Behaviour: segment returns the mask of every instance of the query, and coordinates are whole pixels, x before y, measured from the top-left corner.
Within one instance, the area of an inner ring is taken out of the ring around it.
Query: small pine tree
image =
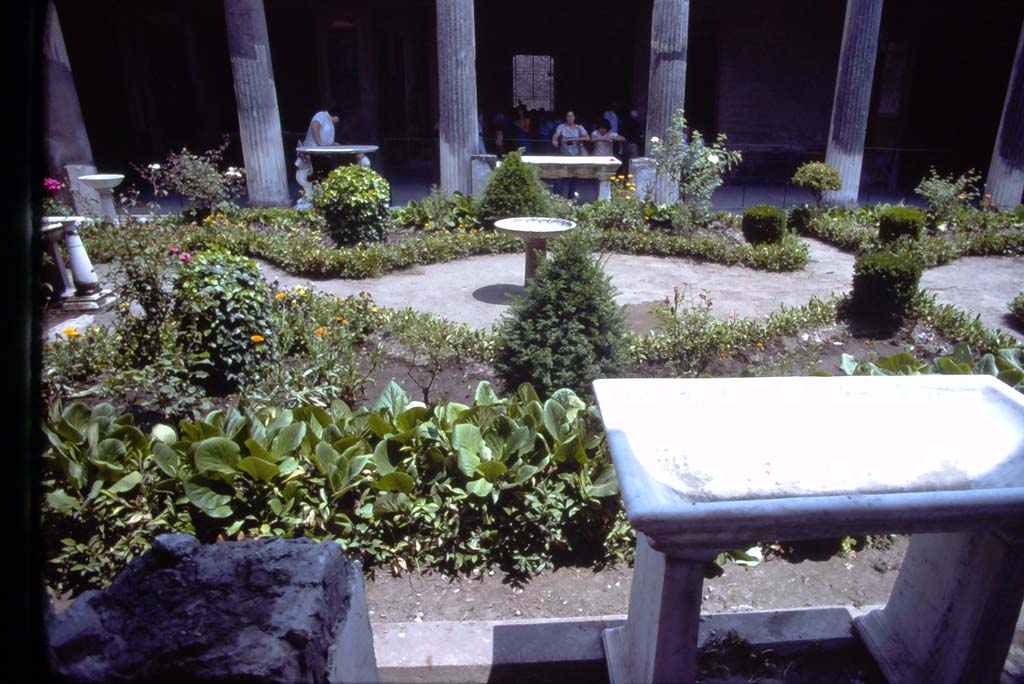
[[[551,209],[547,191],[534,168],[522,161],[522,150],[517,150],[507,154],[492,176],[485,189],[478,211],[478,216],[485,226],[493,228],[494,221],[505,218],[525,216],[551,216]]]
[[[615,289],[592,254],[593,240],[585,231],[575,231],[552,243],[552,257],[541,264],[534,277],[527,283],[525,295],[515,301],[498,327],[495,369],[509,391],[524,382],[530,382],[543,397],[564,386],[584,395],[591,395],[590,383],[595,379],[619,373],[623,370],[628,329],[621,310],[614,302]]]

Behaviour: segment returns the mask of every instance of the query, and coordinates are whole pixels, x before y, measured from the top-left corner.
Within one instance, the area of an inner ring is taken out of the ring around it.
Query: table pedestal
[[[524,285],[526,285],[535,274],[541,262],[543,262],[546,256],[546,240],[537,238],[524,239],[525,247],[525,264]]]
[[[605,630],[603,640],[611,684],[695,683],[697,675],[697,646],[705,564],[716,556],[718,552],[700,551],[686,558],[670,556],[655,550],[643,533],[638,533],[634,571],[627,623],[623,626]]]
[[[995,683],[999,681],[1024,596],[1024,537],[984,531],[913,535],[891,596],[884,609],[872,612],[854,621],[857,630],[890,684],[925,682],[932,684],[956,684],[960,682]]]

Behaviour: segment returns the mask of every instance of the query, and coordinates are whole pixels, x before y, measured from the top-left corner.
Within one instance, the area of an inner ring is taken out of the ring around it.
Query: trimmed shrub
[[[907,207],[891,207],[884,210],[879,216],[879,239],[884,243],[893,242],[905,235],[914,240],[919,239],[925,227],[925,213],[918,209]]]
[[[745,210],[742,219],[742,233],[747,242],[751,244],[771,243],[779,241],[785,232],[786,220],[786,212],[779,208],[767,205],[756,205]]]
[[[788,213],[787,222],[787,228],[793,233],[803,235],[808,234],[810,224],[816,214],[814,208],[805,204],[793,206]]]
[[[852,312],[862,317],[883,322],[899,321],[908,308],[917,291],[923,268],[918,256],[908,251],[897,251],[882,250],[861,254],[855,262],[851,303]]]
[[[1016,320],[1018,324],[1024,326],[1024,291],[1022,291],[1012,300],[1009,306],[1009,310]]]
[[[173,286],[174,311],[179,327],[179,337],[186,352],[198,354],[207,353],[212,367],[210,378],[232,386],[242,381],[276,356],[276,346],[271,334],[273,325],[271,288],[263,279],[256,263],[249,259],[220,250],[195,253],[179,272]]]
[[[595,379],[619,372],[623,368],[628,330],[621,310],[614,302],[615,289],[592,254],[594,240],[584,231],[575,231],[552,244],[553,257],[541,264],[533,279],[527,283],[525,296],[516,300],[498,327],[494,368],[507,388],[513,389],[525,382],[531,382],[543,397],[558,388],[567,387],[585,395],[590,395],[590,383]]]
[[[506,218],[521,216],[548,216],[552,210],[548,197],[548,193],[534,168],[522,161],[522,150],[517,150],[506,155],[488,183],[478,208],[478,216],[485,226],[493,228],[494,221]]]
[[[358,165],[345,165],[335,169],[314,189],[313,204],[316,211],[324,217],[329,233],[339,246],[348,246],[367,241],[381,241],[386,238],[389,219],[390,186],[386,180],[370,168]]]
[[[838,170],[823,162],[807,162],[798,167],[792,179],[793,185],[810,189],[816,208],[822,205],[824,192],[841,190],[842,180]]]

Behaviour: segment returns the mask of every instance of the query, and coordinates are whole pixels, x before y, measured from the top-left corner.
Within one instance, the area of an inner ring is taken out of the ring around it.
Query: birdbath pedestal
[[[562,219],[543,217],[513,217],[499,220],[495,222],[495,226],[498,230],[522,238],[525,244],[525,270],[524,285],[532,278],[536,271],[539,263],[544,257],[546,250],[546,241],[560,236],[576,228],[576,222]]]
[[[100,208],[102,216],[113,224],[118,224],[118,217],[113,197],[113,188],[117,187],[124,179],[124,174],[92,174],[78,177],[78,181],[97,191],[100,197]]]
[[[47,276],[63,308],[69,310],[98,311],[106,309],[117,300],[117,295],[110,290],[102,287],[79,234],[80,225],[84,218],[73,216],[45,217],[42,232],[43,236],[48,242],[50,255],[53,261],[52,272]],[[71,275],[70,280],[59,244],[64,239]]]

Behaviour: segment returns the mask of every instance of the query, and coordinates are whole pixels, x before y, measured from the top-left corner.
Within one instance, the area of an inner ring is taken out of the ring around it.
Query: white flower
[[[233,166],[226,169],[225,176],[233,178],[237,178],[242,176],[242,171]]]
[[[156,163],[151,163],[147,168],[152,171],[158,171],[161,169],[161,165]]]
[[[660,140],[657,136],[653,136],[650,138],[650,142],[653,143],[658,143],[661,141]]]
[[[713,153],[707,156],[707,159],[710,163],[715,164],[719,163],[720,159],[718,155]]]

